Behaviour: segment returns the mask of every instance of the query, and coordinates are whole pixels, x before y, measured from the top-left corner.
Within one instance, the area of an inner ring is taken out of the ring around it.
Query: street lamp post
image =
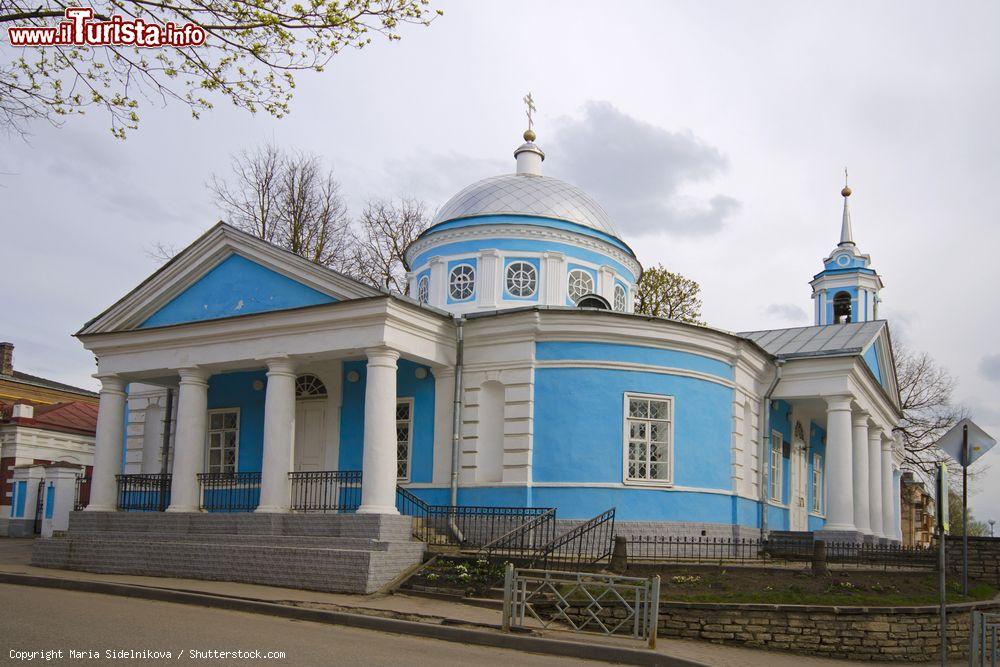
[[[994,538],[994,528],[996,521],[993,519],[989,519],[988,521],[990,528],[990,536]]]

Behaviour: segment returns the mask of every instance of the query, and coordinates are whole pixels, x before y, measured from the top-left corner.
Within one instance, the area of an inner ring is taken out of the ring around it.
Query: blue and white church
[[[220,223],[79,331],[76,337],[99,359],[100,409],[90,504],[84,514],[121,511],[120,483],[166,473],[170,496],[162,515],[203,513],[210,476],[244,480],[240,498],[229,510],[290,516],[310,508],[297,497],[295,480],[343,480],[346,473],[360,476],[356,515],[396,516],[397,485],[431,505],[556,508],[558,519],[583,520],[615,507],[618,533],[752,537],[776,531],[806,531],[838,539],[898,541],[901,447],[893,435],[901,414],[888,326],[877,318],[882,280],[855,242],[845,186],[840,240],[811,282],[816,324],[812,326],[738,333],[636,314],[632,306],[642,267],[603,207],[583,190],[543,174],[544,154],[530,128],[515,153],[516,171],[472,183],[441,206],[430,227],[406,249],[408,295],[380,291]]]

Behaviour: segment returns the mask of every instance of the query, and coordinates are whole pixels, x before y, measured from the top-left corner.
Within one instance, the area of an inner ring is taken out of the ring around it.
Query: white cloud
[[[808,323],[809,316],[804,309],[794,304],[771,304],[763,309],[765,315],[783,320],[795,324],[804,324]]]

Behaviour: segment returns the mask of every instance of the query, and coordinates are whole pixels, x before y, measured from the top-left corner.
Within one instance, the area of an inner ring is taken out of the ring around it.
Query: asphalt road
[[[24,586],[0,585],[0,664],[177,664],[374,665],[431,665],[435,667],[478,665],[574,665],[580,661],[343,627],[169,603]],[[220,658],[189,655],[189,651],[284,652],[285,658]],[[29,662],[10,652],[60,651],[63,657],[47,661],[39,654]],[[135,651],[138,657],[108,658],[105,651]],[[85,653],[86,657],[70,657],[70,649]],[[140,651],[160,651],[160,656],[142,655]]]

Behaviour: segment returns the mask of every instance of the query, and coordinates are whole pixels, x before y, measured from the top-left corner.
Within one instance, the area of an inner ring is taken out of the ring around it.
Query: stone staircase
[[[379,590],[422,561],[426,545],[412,538],[412,517],[366,514],[254,514],[87,512],[73,512],[68,532],[34,542],[32,564],[37,566],[105,573],[228,581],[332,592],[371,593]]]

